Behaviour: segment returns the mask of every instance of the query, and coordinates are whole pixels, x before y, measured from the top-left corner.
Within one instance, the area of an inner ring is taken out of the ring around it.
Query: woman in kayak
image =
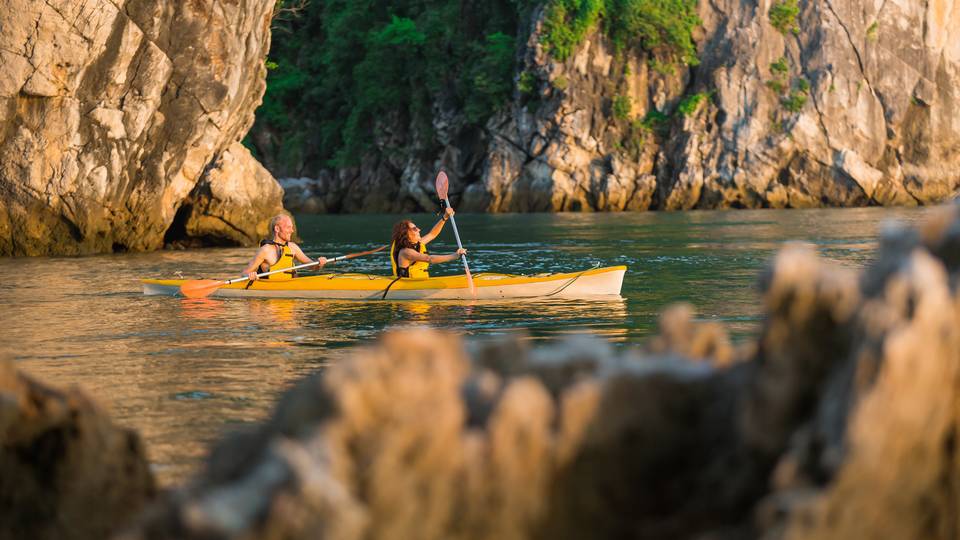
[[[446,262],[456,260],[467,251],[462,248],[453,253],[442,255],[431,255],[427,253],[426,245],[437,237],[447,220],[456,212],[451,208],[446,208],[443,218],[435,224],[428,234],[421,236],[419,227],[409,220],[402,220],[394,225],[390,249],[391,263],[394,277],[425,278],[429,277],[428,268],[430,264]]]
[[[295,230],[292,218],[284,213],[272,218],[269,224],[271,239],[261,241],[261,247],[243,272],[251,281],[259,279],[258,273],[289,268],[295,265],[294,260],[304,264],[314,261],[306,256],[298,245],[290,241]],[[267,276],[262,279],[270,279],[274,281],[295,278],[295,271],[289,271]],[[319,267],[323,267],[327,261],[326,257],[321,257],[317,260]]]

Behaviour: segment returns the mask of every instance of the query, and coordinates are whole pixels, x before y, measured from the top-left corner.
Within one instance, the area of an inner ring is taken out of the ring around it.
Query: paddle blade
[[[465,263],[464,265],[466,278],[472,296],[476,299],[477,293],[476,288],[469,269]]]
[[[220,287],[225,284],[223,281],[213,280],[190,280],[183,283],[180,288],[180,293],[187,298],[203,298],[208,296]]]
[[[441,170],[437,176],[435,185],[438,196],[441,200],[447,199],[448,191],[448,178],[445,172]]]

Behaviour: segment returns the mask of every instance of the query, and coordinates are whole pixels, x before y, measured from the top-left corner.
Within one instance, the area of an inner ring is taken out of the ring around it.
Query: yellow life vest
[[[429,263],[420,261],[416,261],[406,268],[399,268],[399,249],[396,249],[395,243],[391,243],[390,249],[392,273],[394,277],[425,278],[429,278]],[[413,247],[421,253],[426,254],[427,250],[423,243],[419,243]],[[402,273],[407,275],[399,275]]]
[[[280,244],[275,242],[265,241],[261,245],[271,244],[279,248],[277,262],[264,269],[265,261],[258,271],[259,273],[290,268],[295,266],[293,252],[287,244]],[[278,281],[289,280],[296,277],[296,271],[283,272],[262,277],[261,279],[267,279],[273,281]]]

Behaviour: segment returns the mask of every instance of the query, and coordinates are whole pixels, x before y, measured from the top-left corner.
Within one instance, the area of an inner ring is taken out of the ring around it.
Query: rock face
[[[266,169],[256,161],[242,144],[234,141],[206,170],[197,185],[183,202],[175,220],[165,235],[167,242],[182,246],[239,245],[253,244],[267,236],[267,219],[283,211],[282,202],[283,190]]]
[[[281,205],[274,179],[262,171],[242,180],[235,175],[259,166],[235,144],[248,130],[264,90],[264,58],[269,47],[269,26],[274,2],[267,0],[168,2],[156,0],[97,0],[92,2],[12,0],[0,14],[0,220],[0,255],[74,254],[159,248],[185,200],[191,215],[178,218],[189,237],[167,236],[168,242],[200,238],[249,243]],[[245,194],[259,194],[252,202],[223,190],[228,183],[243,184]]]
[[[657,59],[639,51],[618,54],[600,33],[591,34],[565,63],[552,60],[540,44],[541,18],[537,11],[516,78],[533,75],[536,85],[532,94],[516,93],[513,102],[481,130],[457,129],[463,123],[456,111],[436,111],[434,128],[441,151],[427,161],[416,159],[414,150],[399,158],[387,151],[366,159],[358,171],[330,174],[287,198],[288,207],[329,211],[384,211],[383,194],[391,195],[387,210],[432,209],[431,181],[439,166],[449,170],[454,203],[463,210],[503,212],[895,205],[931,204],[960,194],[960,13],[953,0],[866,2],[803,1],[795,24],[782,32],[771,25],[770,10],[777,2],[750,3],[743,0],[700,1],[701,32],[698,36],[701,64],[671,73],[654,67]],[[344,197],[359,176],[367,188]],[[420,151],[437,146],[412,142]]]
[[[67,539],[105,538],[129,521],[155,496],[154,482],[139,436],[130,430],[119,428],[78,389],[62,391],[45,386],[17,372],[10,361],[0,361],[0,538]]]
[[[781,33],[770,25],[765,4],[752,15],[737,1],[706,3],[701,11],[708,31],[703,43],[703,62],[693,75],[692,91],[715,91],[714,98],[689,118],[666,149],[673,180],[660,182],[663,208],[730,206],[783,206],[929,204],[957,194],[960,184],[958,144],[960,131],[955,108],[960,74],[960,15],[949,0],[928,2],[833,2],[825,0],[804,3],[798,18],[798,31]]]
[[[527,342],[512,340],[465,349],[458,337],[426,331],[388,334],[381,342],[307,380],[283,398],[273,418],[255,431],[227,438],[214,448],[204,474],[169,500],[152,508],[123,538],[753,538],[776,539],[905,538],[954,539],[959,531],[960,456],[955,442],[960,413],[960,205],[945,209],[917,230],[888,229],[878,260],[862,274],[823,263],[809,245],[783,248],[762,280],[766,319],[757,344],[734,349],[717,325],[695,325],[689,307],[680,306],[664,314],[660,334],[644,351],[614,351],[600,341],[584,338],[550,348],[530,349]]]

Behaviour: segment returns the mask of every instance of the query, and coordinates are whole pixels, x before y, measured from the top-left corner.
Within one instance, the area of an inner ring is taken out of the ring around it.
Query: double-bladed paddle
[[[445,172],[441,170],[438,174],[435,184],[437,194],[441,200],[445,203],[446,207],[452,207],[449,202],[448,197],[448,178]],[[469,268],[466,255],[461,255],[467,282],[472,296],[476,297],[476,291]],[[451,216],[450,218],[457,244],[459,250],[463,248],[459,235],[454,216]]]
[[[180,293],[184,296],[190,298],[203,298],[208,296],[221,287],[235,283],[249,280],[249,277],[245,276],[227,280],[189,280],[184,282],[180,287]],[[344,255],[327,260],[326,264],[329,264],[362,256],[373,254],[385,249],[389,246],[382,246],[378,248],[362,252]],[[291,267],[257,274],[258,278],[274,274],[312,267],[318,265],[319,261],[315,261]]]

